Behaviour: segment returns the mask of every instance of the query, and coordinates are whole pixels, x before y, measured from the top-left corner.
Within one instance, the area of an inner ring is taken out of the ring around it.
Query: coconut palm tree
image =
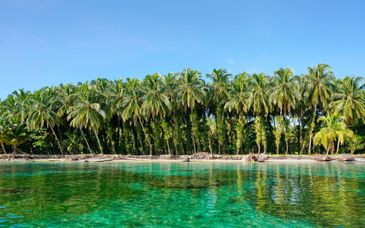
[[[240,152],[244,138],[244,128],[247,122],[247,118],[245,116],[249,109],[249,101],[250,95],[249,91],[250,81],[249,76],[246,72],[241,74],[237,75],[230,85],[230,90],[228,96],[227,101],[223,107],[230,112],[234,112],[238,118],[236,122],[236,149],[238,155]]]
[[[26,120],[27,126],[31,129],[36,129],[45,127],[50,129],[57,143],[60,152],[63,154],[63,149],[59,138],[57,135],[54,127],[58,124],[59,120],[58,121],[57,111],[59,110],[59,106],[53,88],[46,88],[39,91],[32,96],[31,103],[32,107],[28,110],[30,110]]]
[[[209,87],[208,100],[210,108],[214,114],[216,119],[218,138],[218,152],[220,155],[222,146],[225,144],[226,138],[226,124],[224,116],[224,106],[226,101],[228,97],[229,85],[229,79],[231,75],[226,70],[222,69],[214,69],[212,73],[207,76],[213,80]]]
[[[269,98],[270,103],[278,107],[280,111],[280,115],[286,115],[293,110],[296,106],[297,100],[301,99],[300,98],[299,86],[298,82],[294,76],[294,74],[292,70],[288,68],[281,68],[275,72],[274,77],[274,84],[272,88],[272,92]]]
[[[337,151],[339,150],[339,146],[343,144],[344,143],[346,138],[350,138],[351,140],[354,136],[354,132],[353,134],[352,130],[348,129],[342,117],[339,117],[335,114],[331,114],[333,115],[321,116],[317,121],[322,122],[323,126],[320,131],[316,133],[313,140],[314,140],[314,144],[317,145],[321,144],[326,150],[326,154],[327,156],[331,148],[334,148],[334,144],[337,139],[338,144],[337,145]]]
[[[308,67],[308,73],[306,77],[309,87],[307,96],[311,105],[313,108],[313,112],[312,121],[309,132],[309,136],[308,153],[311,153],[313,133],[315,126],[316,116],[318,107],[321,107],[323,111],[327,109],[327,106],[330,101],[332,91],[333,83],[334,76],[330,66],[326,64],[319,64],[314,67]]]
[[[190,109],[191,111],[195,108],[197,104],[203,104],[205,96],[204,81],[201,80],[201,76],[199,72],[191,69],[185,69],[181,75],[180,76],[179,80],[179,84],[176,91],[179,96],[178,98],[183,107],[185,111],[185,112]]]
[[[171,104],[167,95],[164,90],[164,86],[161,80],[161,76],[158,73],[153,75],[149,75],[145,77],[144,84],[144,88],[143,86],[144,93],[142,107],[142,111],[143,115],[147,117],[154,118],[158,117],[162,119],[171,111]]]
[[[67,120],[70,121],[70,126],[78,128],[82,131],[82,129],[89,129],[93,131],[95,135],[99,147],[100,153],[103,153],[103,150],[98,134],[99,129],[103,127],[103,122],[105,117],[105,113],[102,109],[100,104],[92,101],[90,97],[90,94],[86,93],[78,97],[78,100],[73,106],[69,107],[68,113]],[[85,137],[84,137],[87,144],[89,144]]]
[[[343,116],[346,124],[350,125],[351,124],[356,124],[360,118],[361,119],[365,120],[365,105],[364,94],[365,84],[361,84],[362,78],[360,77],[355,77],[353,78],[348,76],[343,79],[339,81],[337,91],[333,95],[333,100],[331,103],[332,110],[337,113]]]
[[[14,154],[18,152],[18,147],[23,144],[29,140],[29,134],[25,124],[21,124],[11,123],[8,129],[5,130],[4,141],[7,144],[12,146]]]
[[[270,106],[268,100],[268,96],[267,96],[269,89],[269,80],[268,78],[265,74],[261,73],[259,74],[253,74],[252,76],[250,96],[249,101],[249,105],[252,109],[253,113],[257,114],[258,115],[267,115],[269,112],[269,108]]]
[[[276,116],[275,119],[275,124],[273,132],[275,140],[276,149],[276,153],[279,154],[281,139],[281,137],[284,131],[284,121],[282,116]]]

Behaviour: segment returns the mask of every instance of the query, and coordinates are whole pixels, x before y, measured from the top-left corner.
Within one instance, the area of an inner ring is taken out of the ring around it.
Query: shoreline
[[[213,155],[206,153],[198,153],[191,155],[182,155],[178,156],[174,155],[156,155],[152,156],[146,155],[122,155],[100,154],[95,155],[93,154],[67,155],[41,155],[15,154],[0,154],[0,162],[13,161],[22,161],[45,162],[65,162],[78,163],[82,162],[99,163],[137,162],[210,162],[258,162],[256,161],[252,161],[250,155]],[[355,155],[350,155],[346,154],[325,156],[320,154],[316,154],[312,155],[265,155],[263,161],[271,163],[272,162],[283,162],[287,163],[298,162],[321,162],[332,161],[343,162],[352,161],[358,163],[365,163],[365,154]]]

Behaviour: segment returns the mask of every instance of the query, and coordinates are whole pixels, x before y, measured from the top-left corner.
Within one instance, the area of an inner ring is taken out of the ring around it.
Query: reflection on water
[[[364,226],[365,202],[365,166],[341,163],[297,163],[287,164],[281,163],[247,164],[238,162],[232,163],[151,163],[143,162],[127,163],[97,164],[27,163],[12,162],[14,163],[0,163],[0,226],[18,225],[43,226],[87,225],[100,226],[124,225],[131,226],[153,225],[157,226],[208,226],[213,223],[217,226],[272,225],[305,225]]]

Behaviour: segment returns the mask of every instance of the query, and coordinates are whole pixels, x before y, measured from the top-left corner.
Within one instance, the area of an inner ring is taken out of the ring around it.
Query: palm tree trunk
[[[103,154],[103,149],[100,142],[97,132],[95,128],[93,128],[94,133],[96,137],[99,148],[101,154]]]
[[[49,125],[51,129],[52,133],[54,136],[56,140],[61,153],[63,156],[63,151],[59,140],[55,132],[53,127],[50,125]]]
[[[340,144],[340,140],[338,140],[337,143],[336,154],[340,153],[339,152]]]
[[[195,138],[193,137],[192,136],[193,145],[194,153],[197,153],[196,148]]]
[[[330,149],[331,148],[330,145],[328,145],[327,152],[326,151],[326,156],[328,156]]]
[[[208,145],[209,143],[208,147],[209,146],[210,153],[212,156],[213,153],[212,148],[211,141],[212,140],[208,139]]]
[[[288,154],[289,146],[289,144],[287,140],[285,140],[286,144],[286,154]]]
[[[169,155],[171,155],[170,146],[169,140],[166,140],[168,152]]]
[[[89,152],[89,153],[93,153],[87,139],[84,133],[84,132],[81,127],[79,128],[84,139],[87,145]]]
[[[312,142],[313,134],[315,123],[315,119],[317,108],[317,107],[316,105],[313,113],[313,119],[312,121],[310,130],[309,135],[310,139],[309,137],[308,153],[309,154],[311,154]]]
[[[3,142],[1,142],[1,146],[4,153],[5,155],[7,152],[5,146]]]

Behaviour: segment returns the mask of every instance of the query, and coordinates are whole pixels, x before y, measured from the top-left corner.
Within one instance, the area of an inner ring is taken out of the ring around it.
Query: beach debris
[[[322,155],[314,157],[314,160],[321,162],[327,162],[332,160],[332,158],[328,156],[320,156]]]
[[[354,157],[350,155],[344,154],[345,155],[340,155],[338,158],[339,161],[355,161],[355,158]]]
[[[188,157],[184,158],[185,159],[181,162],[190,162],[190,156],[186,156]]]
[[[96,158],[93,158],[85,160],[85,162],[103,162],[112,161],[115,159],[113,158],[100,159]]]

